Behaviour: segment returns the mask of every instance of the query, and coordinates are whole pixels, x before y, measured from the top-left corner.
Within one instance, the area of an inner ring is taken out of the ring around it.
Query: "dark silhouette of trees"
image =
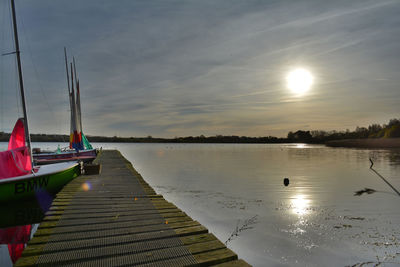
[[[287,138],[280,138],[271,136],[259,137],[235,136],[236,135],[228,136],[219,135],[207,137],[203,135],[197,136],[180,137],[170,138],[158,138],[150,136],[144,137],[121,137],[115,136],[111,137],[97,136],[87,136],[91,142],[107,142],[140,143],[300,143],[323,143],[334,140],[353,139],[376,138],[400,138],[400,119],[391,119],[387,125],[372,124],[367,127],[356,127],[354,131],[347,130],[345,131],[336,131],[314,130],[310,131],[298,130],[295,132],[290,131],[287,135]],[[35,142],[68,142],[69,135],[41,134],[32,134],[31,139]],[[8,142],[11,133],[0,132],[0,141],[4,142]]]
[[[372,124],[367,127],[356,127],[355,131],[352,132],[348,130],[344,132],[330,131],[331,132],[321,131],[311,131],[312,136],[314,141],[321,143],[333,140],[350,139],[378,138],[400,138],[400,119],[391,119],[388,125],[383,124],[383,125],[376,124]]]
[[[299,130],[295,132],[296,133],[290,132],[288,134],[287,139],[292,142],[299,142],[308,143],[313,141],[313,138],[311,133],[309,132],[311,131],[305,131]]]

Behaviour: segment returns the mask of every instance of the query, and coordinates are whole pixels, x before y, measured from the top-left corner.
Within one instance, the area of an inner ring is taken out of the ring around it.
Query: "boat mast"
[[[29,156],[30,154],[31,163],[32,169],[33,167],[33,161],[31,149],[31,142],[28,125],[28,121],[26,105],[24,90],[23,80],[22,75],[22,71],[20,55],[19,43],[17,27],[17,24],[15,12],[15,5],[14,0],[11,0],[12,14],[13,25],[14,33],[15,47],[16,51],[15,51],[17,59],[17,63],[19,79],[20,90],[22,103],[24,119],[25,136],[27,144],[28,150]]]
[[[70,85],[70,80],[68,63],[66,49],[66,47],[64,47],[65,64],[66,70],[67,80],[68,90],[68,94],[70,105],[70,132],[69,143],[70,143],[69,147],[72,148],[72,138],[71,134],[73,134],[73,122],[74,118],[73,117],[73,110],[72,95],[72,91]]]
[[[65,63],[66,67],[67,81],[68,86],[68,90],[69,94],[71,92],[70,87],[70,82],[68,67],[67,58],[66,47],[64,47]]]

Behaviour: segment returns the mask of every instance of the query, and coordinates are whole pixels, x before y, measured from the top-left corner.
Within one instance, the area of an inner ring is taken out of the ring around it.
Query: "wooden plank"
[[[187,245],[188,246],[193,244],[217,240],[217,239],[213,234],[207,233],[205,234],[200,234],[194,235],[184,236],[180,238],[183,244]]]
[[[15,266],[26,266],[68,264],[80,264],[97,266],[111,264],[115,266],[137,264],[145,266],[182,265],[208,266],[217,264],[221,267],[230,266],[249,266],[246,262],[237,259],[237,255],[229,249],[203,226],[193,220],[173,204],[165,200],[162,195],[158,195],[125,158],[117,151],[103,151],[95,161],[102,163],[102,172],[98,175],[78,177],[66,186],[56,197],[34,236],[24,251],[22,256],[17,262]],[[91,183],[91,190],[85,192],[82,188],[83,183]]]
[[[142,241],[147,241],[156,240],[161,238],[180,237],[181,240],[192,235],[201,235],[204,231],[204,227],[196,227],[189,227],[185,228],[185,231],[180,231],[183,235],[179,235],[176,230],[167,232],[165,231],[157,233],[145,233],[137,234],[136,237],[140,237],[136,239]],[[132,235],[127,235],[123,236],[119,236],[117,240],[115,237],[102,238],[101,246],[109,246],[118,243],[118,244],[131,243]],[[88,239],[75,242],[70,242],[71,250],[79,250],[83,248],[89,248],[98,247],[99,242],[96,241],[96,239]],[[43,250],[45,243],[39,244],[31,244],[26,248],[24,252],[24,256],[31,256],[40,254]],[[59,244],[60,249],[55,248],[54,252],[55,251],[63,251],[61,242],[54,242],[55,246],[52,247],[57,247],[57,244]]]
[[[250,267],[252,266],[243,260],[239,259],[240,260],[231,261],[215,265],[212,266],[216,267]]]
[[[115,209],[94,209],[86,210],[83,214],[82,210],[62,210],[50,211],[46,213],[46,216],[53,216],[64,215],[64,219],[67,218],[77,218],[75,219],[83,218],[100,217],[104,217],[115,216],[115,214],[119,214],[121,216],[128,215],[133,213],[138,215],[156,213],[154,212],[170,213],[179,212],[180,210],[175,207],[171,207],[158,210],[155,210],[154,207],[148,206],[141,206],[137,207],[133,206],[123,208]]]
[[[206,252],[193,255],[196,260],[197,263],[201,266],[206,266],[219,264],[237,260],[238,258],[236,254],[229,249],[225,248],[222,249]]]
[[[74,226],[56,226],[56,229],[45,228],[41,227],[40,228],[35,236],[47,235],[54,234],[75,233],[84,231],[87,232],[94,231],[94,232],[107,230],[112,229],[116,229],[138,227],[142,227],[163,224],[167,222],[162,219],[153,219],[155,220],[133,221],[126,221],[122,222],[116,221],[111,223],[103,224],[90,224]],[[173,218],[170,220],[168,222],[172,228],[187,227],[190,223],[190,226],[196,226],[199,224],[194,222],[188,217],[183,217],[179,218]]]
[[[85,214],[75,216],[66,214],[66,215],[62,214],[45,216],[43,221],[57,221],[61,219],[62,216],[64,220],[74,220],[87,219],[94,218],[92,219],[105,218],[114,218],[116,219],[121,217],[130,216],[136,216],[138,220],[142,216],[152,214],[159,214],[164,217],[186,216],[186,214],[182,212],[178,209],[163,209],[161,210],[141,210],[135,211],[135,210],[123,212],[118,212],[96,213],[91,213],[84,216]]]
[[[47,220],[41,223],[40,229],[43,224],[45,227],[62,226],[66,226],[92,224],[112,223],[114,222],[135,221],[152,220],[161,218],[167,221],[173,218],[182,218],[188,216],[182,212],[178,212],[176,213],[169,213],[161,214],[155,213],[151,214],[147,214],[139,216],[135,215],[131,216],[120,216],[108,217],[98,218],[95,220],[91,218],[76,220],[64,220],[58,224],[59,220]]]
[[[203,242],[199,243],[195,243],[187,246],[189,250],[192,254],[197,254],[206,252],[211,251],[222,249],[226,248],[224,244],[221,241],[217,240],[213,240],[211,241]]]

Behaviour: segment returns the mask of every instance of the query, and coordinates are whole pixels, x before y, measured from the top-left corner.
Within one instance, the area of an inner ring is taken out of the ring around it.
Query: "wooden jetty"
[[[229,249],[203,226],[193,220],[173,204],[167,201],[153,190],[135,170],[129,162],[117,150],[103,150],[95,160],[102,165],[101,173],[97,175],[83,175],[73,180],[58,193],[45,217],[15,266],[133,266],[249,266],[245,261],[239,260],[236,254]]]

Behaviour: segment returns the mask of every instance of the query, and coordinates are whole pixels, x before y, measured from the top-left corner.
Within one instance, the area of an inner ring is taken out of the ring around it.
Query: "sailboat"
[[[70,134],[70,142],[69,146],[70,150],[62,151],[58,149],[56,152],[38,153],[33,154],[34,161],[38,164],[47,164],[75,160],[86,162],[91,162],[97,157],[97,150],[93,148],[84,134],[83,135],[82,126],[81,111],[80,96],[79,81],[76,74],[75,59],[73,59],[73,63],[70,63],[71,71],[71,87],[70,84],[70,79],[67,60],[66,49],[64,48],[65,61],[66,67],[68,89],[71,113]],[[75,85],[74,82],[74,75],[75,77]]]
[[[44,166],[35,166],[32,159],[31,145],[24,89],[21,63],[14,0],[11,0],[11,6],[14,35],[17,63],[21,99],[23,111],[23,118],[19,118],[16,123],[9,141],[7,150],[0,152],[0,202],[10,202],[15,200],[39,197],[43,192],[53,194],[59,191],[65,184],[79,175],[81,171],[80,164],[76,162],[67,162]]]

